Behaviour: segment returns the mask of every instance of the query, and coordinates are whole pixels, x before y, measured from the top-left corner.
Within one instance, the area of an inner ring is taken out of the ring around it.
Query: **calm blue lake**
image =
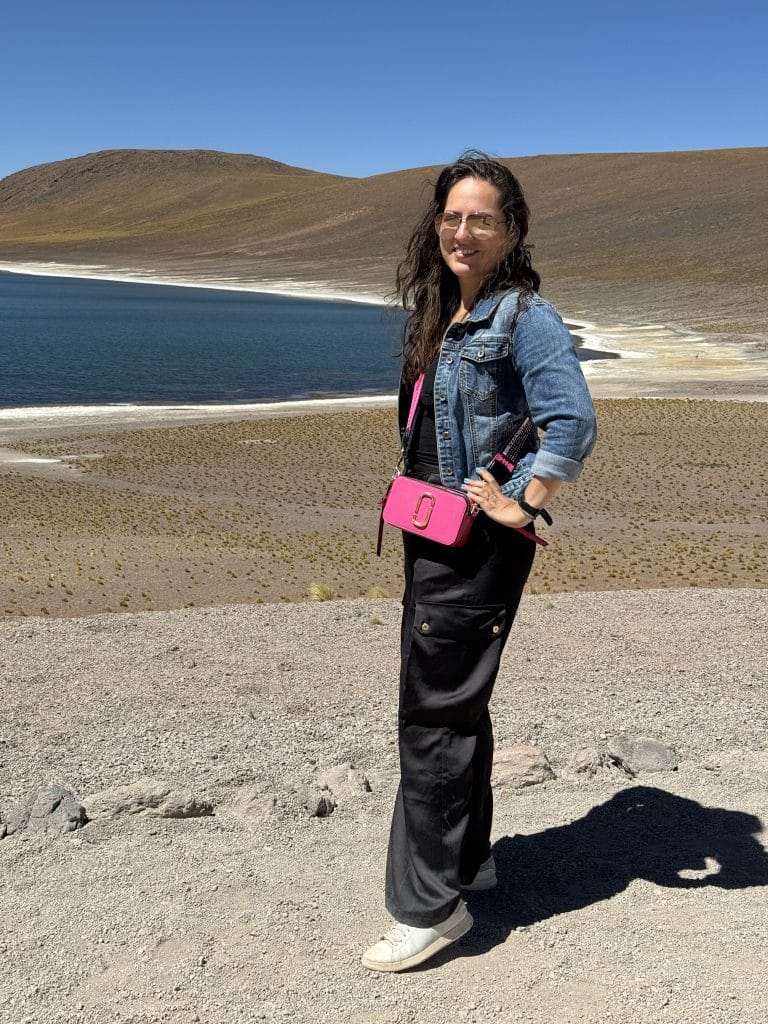
[[[297,399],[351,394],[392,392],[397,389],[400,316],[381,307],[196,288],[32,276],[0,273],[0,407],[138,402],[155,403],[225,403],[269,399]]]
[[[400,314],[380,307],[208,289],[0,273],[0,407],[129,403],[233,403],[273,399],[297,399],[394,392],[397,387]]]

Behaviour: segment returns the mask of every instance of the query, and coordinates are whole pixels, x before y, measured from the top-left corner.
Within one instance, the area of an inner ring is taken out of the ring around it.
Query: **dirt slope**
[[[38,259],[153,268],[198,277],[241,276],[263,280],[325,281],[353,288],[387,290],[405,238],[422,207],[438,168],[417,168],[361,179],[342,178],[290,167],[259,157],[202,151],[131,151],[99,153],[21,171],[0,182],[0,260]],[[533,213],[531,236],[547,294],[570,310],[615,313],[740,334],[764,332],[767,323],[768,239],[761,228],[768,149],[751,149],[639,154],[595,154],[527,157],[507,160],[524,185]]]

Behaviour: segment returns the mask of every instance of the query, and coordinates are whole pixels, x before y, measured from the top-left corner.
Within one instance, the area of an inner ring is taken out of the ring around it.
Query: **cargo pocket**
[[[428,725],[470,725],[485,708],[493,686],[506,633],[507,614],[505,605],[468,606],[433,603],[417,603],[415,610],[403,682],[402,711],[410,721]]]

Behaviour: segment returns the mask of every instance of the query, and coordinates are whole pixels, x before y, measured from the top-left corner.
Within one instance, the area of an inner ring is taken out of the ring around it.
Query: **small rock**
[[[66,833],[82,827],[88,822],[89,818],[84,807],[70,790],[56,784],[50,784],[33,791],[30,795],[20,806],[10,813],[7,821],[3,827],[7,829],[8,836],[21,831],[39,832],[52,832]]]
[[[608,745],[608,754],[611,760],[633,776],[641,772],[655,772],[676,770],[678,766],[678,759],[674,749],[653,738],[639,736],[635,737],[624,735],[620,735],[613,738]]]
[[[165,818],[187,818],[208,816],[213,815],[214,811],[213,803],[208,799],[195,794],[190,790],[173,791],[157,810],[158,815]]]
[[[585,747],[578,750],[571,759],[568,766],[568,771],[575,775],[595,775],[602,765],[602,758],[597,748]]]
[[[211,802],[194,794],[189,790],[173,790],[169,784],[161,780],[152,778],[142,778],[131,783],[104,790],[85,798],[84,803],[89,819],[104,817],[112,818],[124,814],[138,814],[174,818],[181,818],[205,816],[213,814],[213,806]]]
[[[494,760],[493,785],[498,787],[507,786],[518,789],[539,784],[556,777],[544,753],[539,749],[529,744],[518,744],[497,753]]]
[[[308,789],[306,797],[304,801],[304,806],[310,817],[326,817],[331,815],[335,809],[337,805],[332,795],[327,790],[320,790]]]
[[[270,794],[266,795],[259,791],[257,787],[250,783],[239,788],[229,804],[230,811],[239,817],[253,821],[262,821],[271,816],[275,811],[277,803],[276,797]]]
[[[371,786],[367,777],[350,763],[344,763],[333,767],[318,776],[317,783],[321,790],[327,790],[336,801],[347,797],[355,797],[371,792]]]
[[[310,817],[327,817],[331,815],[337,806],[336,800],[328,790],[322,790],[314,783],[305,784],[298,782],[292,781],[287,784],[286,788],[289,795],[289,802],[298,808]]]

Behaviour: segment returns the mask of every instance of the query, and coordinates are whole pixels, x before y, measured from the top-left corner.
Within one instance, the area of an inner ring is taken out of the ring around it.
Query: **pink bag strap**
[[[549,545],[549,542],[540,536],[523,527],[511,527],[517,532],[528,539],[541,546],[545,547]]]
[[[404,458],[406,444],[416,415],[425,374],[421,373],[415,382],[405,432],[404,441],[395,471],[396,476]],[[380,512],[376,552],[380,557],[384,524],[383,511],[386,500],[394,480],[390,482],[387,492],[379,502]]]
[[[421,373],[415,383],[409,412],[406,427],[406,432],[410,432],[415,416],[419,401],[424,379],[424,373]]]

